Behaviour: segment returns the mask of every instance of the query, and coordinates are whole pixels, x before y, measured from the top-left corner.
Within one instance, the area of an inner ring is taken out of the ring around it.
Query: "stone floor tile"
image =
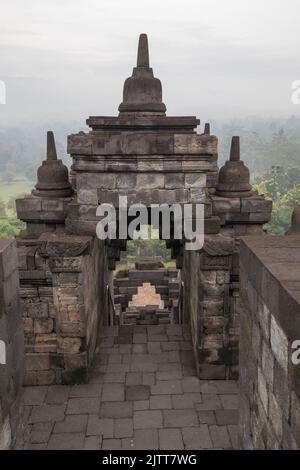
[[[159,447],[158,433],[157,429],[140,429],[134,432],[134,437],[132,441],[132,445],[131,449],[140,450],[157,450]]]
[[[24,401],[25,405],[41,405],[44,401],[47,393],[48,387],[46,386],[27,386],[25,387],[24,388]]]
[[[159,363],[158,366],[158,371],[161,372],[180,371],[181,373],[182,369],[182,366],[180,362],[178,360],[177,362],[169,363]]]
[[[68,386],[62,385],[53,385],[48,387],[48,390],[46,395],[45,402],[48,404],[63,404],[67,402],[69,395],[70,388]]]
[[[88,415],[67,415],[64,420],[65,421],[57,422],[56,421],[53,431],[53,433],[85,433],[87,426]]]
[[[108,348],[113,346],[114,344],[114,338],[112,337],[105,337],[100,339],[99,343],[100,351],[103,348]]]
[[[171,395],[155,395],[150,397],[150,409],[170,409],[172,408]]]
[[[84,446],[84,450],[99,450],[101,449],[102,441],[102,437],[100,436],[87,436],[89,437],[85,437]]]
[[[68,402],[66,413],[67,414],[89,414],[98,413],[99,411],[100,403],[100,399],[97,397],[81,397],[79,398],[70,398]]]
[[[179,380],[164,380],[162,381],[157,381],[156,385],[151,386],[151,394],[155,395],[170,394],[178,394],[182,393],[182,382]]]
[[[100,419],[98,415],[89,415],[88,419],[86,435],[89,436],[96,435],[100,435],[106,438],[113,438],[114,436],[114,420],[111,418],[101,418]]]
[[[153,334],[152,336],[151,334],[150,340],[151,338],[151,342],[167,342],[168,340],[168,339],[167,335],[163,334]]]
[[[141,385],[142,383],[142,373],[140,372],[127,372],[126,375],[126,385]]]
[[[104,382],[104,378],[107,366],[105,366],[105,370],[103,371],[98,370],[93,370],[90,377],[89,384],[101,384]]]
[[[135,333],[137,334],[133,334],[133,342],[134,344],[139,343],[141,343],[146,344],[147,342],[147,334],[143,333]]]
[[[117,419],[115,420],[114,431],[114,437],[117,438],[121,438],[132,437],[133,435],[133,420],[130,418],[123,418],[121,419]]]
[[[117,326],[102,326],[99,333],[99,338],[103,338],[112,337],[118,336],[119,332],[119,327]]]
[[[148,362],[144,363],[137,362],[133,363],[132,362],[130,370],[132,371],[151,372],[156,372],[158,368],[158,364],[154,362]]]
[[[212,394],[202,394],[202,403],[197,403],[195,406],[198,411],[201,411],[206,410],[204,411],[210,410],[215,411],[213,410],[221,409],[222,407],[220,400],[218,395]]]
[[[54,421],[62,421],[64,418],[66,405],[49,405],[43,404],[45,405],[34,406],[32,409],[31,414],[29,418],[29,423],[45,422]]]
[[[238,426],[236,425],[228,425],[227,428],[229,433],[231,444],[233,449],[237,450],[239,449],[238,440]]]
[[[181,379],[182,377],[182,372],[179,368],[178,370],[172,370],[161,372],[158,371],[156,374],[156,379],[157,381],[166,380]]]
[[[119,336],[123,336],[132,335],[134,331],[134,325],[123,325],[119,327]]]
[[[146,429],[161,428],[163,427],[163,423],[162,412],[159,410],[144,410],[140,411],[134,411],[133,417],[134,429]]]
[[[133,334],[140,333],[148,334],[147,333],[147,326],[145,325],[133,325]]]
[[[162,450],[183,450],[184,446],[182,436],[180,429],[171,429],[165,428],[163,429],[159,429],[159,449]]]
[[[70,398],[81,397],[100,397],[101,395],[102,385],[100,384],[95,384],[87,383],[89,384],[85,384],[75,385],[71,387],[70,388],[70,392],[69,394]]]
[[[220,409],[215,411],[216,419],[216,423],[219,425],[237,425],[238,423],[238,410],[237,410]]]
[[[102,402],[100,408],[100,417],[105,418],[127,418],[132,417],[133,411],[133,406],[132,402],[128,401],[128,402],[123,401],[121,402]]]
[[[200,424],[216,424],[216,420],[215,413],[214,411],[207,411],[203,410],[205,411],[198,411],[198,417]]]
[[[124,355],[125,354],[131,354],[132,350],[132,345],[130,344],[120,344],[119,346],[119,350],[120,354]]]
[[[179,343],[176,341],[163,341],[160,343],[162,351],[174,351],[174,350],[178,351],[179,349]]]
[[[142,384],[145,385],[154,385],[155,383],[155,373],[147,372],[143,373],[142,374]]]
[[[151,354],[160,354],[162,352],[160,344],[160,342],[155,342],[149,341],[147,344],[148,353]]]
[[[124,386],[123,384],[113,383],[104,383],[102,389],[102,393],[101,398],[102,396],[102,401],[108,402],[109,401],[120,401],[124,400]]]
[[[218,380],[214,381],[214,385],[215,385],[218,391],[218,393],[225,394],[230,393],[228,394],[233,394],[238,393],[238,386],[237,381],[233,380]]]
[[[166,334],[169,336],[181,336],[182,334],[182,325],[178,325],[174,324],[175,325],[167,325],[166,328]]]
[[[216,394],[218,393],[218,389],[216,385],[213,382],[209,381],[202,381],[204,380],[200,381],[201,391],[201,393],[208,394]]]
[[[102,450],[121,450],[122,445],[121,443],[121,439],[103,439],[102,444]]]
[[[182,365],[182,372],[183,376],[196,376],[196,369],[194,364],[190,365]]]
[[[224,409],[230,410],[234,410],[238,408],[238,395],[236,394],[221,394],[219,396]]]
[[[199,379],[197,378],[199,377],[184,377],[182,380],[182,386],[183,392],[188,393],[196,393],[201,391],[201,384]]]
[[[164,427],[176,428],[185,427],[195,427],[199,425],[198,417],[196,412],[192,409],[184,409],[180,410],[163,410]]]
[[[84,445],[85,437],[84,433],[63,433],[59,434],[52,434],[50,438],[47,446],[47,450],[79,450],[83,449]]]
[[[165,334],[166,328],[166,326],[164,325],[148,325],[147,328],[148,337],[149,341],[152,341],[152,336],[155,335],[161,334]]]
[[[143,410],[149,409],[150,405],[149,404],[149,400],[142,400],[138,401],[134,401],[133,403],[133,407],[134,411]]]
[[[211,449],[213,446],[209,431],[208,425],[202,423],[198,428],[192,427],[193,428],[187,427],[182,429],[183,440],[185,445],[185,450],[192,450]]]
[[[176,395],[172,395],[172,407],[175,409],[194,408],[194,404],[197,403],[201,403],[201,394],[199,393],[182,393],[184,394]]]
[[[120,373],[120,372],[118,373],[105,373],[103,377],[103,383],[124,383],[125,381],[126,373],[124,372]]]
[[[121,440],[121,449],[124,450],[132,450],[134,447],[134,438],[124,438],[122,439]]]
[[[125,373],[129,371],[130,371],[130,364],[108,364],[107,367],[106,372],[109,373],[114,373],[116,374]]]
[[[138,344],[133,344],[132,349],[132,354],[146,354],[148,351],[147,344],[145,343],[146,344],[136,343]]]
[[[132,345],[133,341],[133,336],[131,335],[125,335],[127,336],[123,335],[125,336],[119,336],[118,340],[118,344],[120,345],[124,344],[128,345]]]
[[[26,450],[46,450],[47,446],[47,444],[45,443],[29,443],[26,447],[25,451]]]
[[[148,400],[150,395],[150,386],[144,385],[130,385],[125,387],[125,399],[128,401],[135,401]]]
[[[192,345],[190,341],[179,341],[179,350],[184,351],[192,351]]]
[[[108,364],[121,364],[123,358],[121,354],[116,354],[114,355],[109,355],[108,360]]]
[[[93,364],[94,368],[97,368],[98,366],[107,365],[110,355],[108,354],[100,353],[102,354],[96,354],[94,360]]]
[[[189,365],[194,363],[194,355],[193,351],[180,351],[179,356],[180,354],[180,362],[184,365]]]
[[[209,428],[211,438],[213,443],[213,447],[215,448],[222,449],[228,449],[232,447],[229,435],[227,428],[227,426],[222,426],[210,425]]]
[[[175,351],[170,351],[166,354],[168,354],[168,358],[167,362],[171,363],[174,362],[176,362],[174,363],[180,362],[180,355],[179,351],[177,351],[173,350]]]
[[[123,355],[122,362],[124,364],[129,364],[129,366],[132,362],[132,358],[135,357],[131,354],[123,354],[122,357]]]
[[[35,444],[47,443],[50,437],[53,427],[54,423],[52,422],[40,422],[42,423],[37,423],[33,424],[30,435],[30,443]]]

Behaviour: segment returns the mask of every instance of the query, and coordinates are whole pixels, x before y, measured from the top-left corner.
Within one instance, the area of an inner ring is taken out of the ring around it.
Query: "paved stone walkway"
[[[30,449],[156,449],[164,450],[201,449],[226,449],[237,448],[237,384],[233,381],[203,381],[196,378],[190,338],[187,328],[179,325],[154,325],[152,326],[128,326],[105,328],[102,333],[93,371],[89,384],[73,386],[53,386],[27,387],[25,391],[26,410],[28,418],[29,438],[25,448]]]

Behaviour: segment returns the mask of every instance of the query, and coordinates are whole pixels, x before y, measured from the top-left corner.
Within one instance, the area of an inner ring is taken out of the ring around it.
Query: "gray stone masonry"
[[[0,450],[10,449],[13,446],[19,447],[22,443],[24,431],[22,426],[23,412],[23,393],[22,388],[24,369],[24,342],[21,313],[20,313],[19,290],[18,262],[16,245],[15,241],[3,239],[0,239]]]
[[[179,325],[108,327],[102,330],[95,358],[93,371],[89,384],[66,386],[61,385],[37,387],[27,387],[25,393],[25,403],[27,408],[29,437],[24,449],[86,449],[159,450],[170,449],[174,450],[193,449],[237,449],[237,385],[235,381],[211,381],[197,379],[194,363],[189,328]],[[146,340],[144,353],[135,353],[133,338],[138,335],[144,335]],[[153,344],[158,348],[153,350]]]
[[[300,239],[297,235],[274,237],[266,235],[262,237],[246,237],[242,239],[240,257],[240,289],[242,302],[240,308],[241,329],[240,334],[240,359],[239,410],[240,414],[239,437],[242,447],[246,449],[300,449],[300,365],[292,362],[292,354],[297,351],[293,346],[293,342],[300,339]]]

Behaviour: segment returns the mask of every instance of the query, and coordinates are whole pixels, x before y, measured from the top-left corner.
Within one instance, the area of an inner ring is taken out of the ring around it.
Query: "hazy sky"
[[[138,35],[142,32],[148,33],[151,65],[156,76],[162,80],[164,101],[169,115],[182,114],[197,115],[202,120],[250,115],[275,116],[300,115],[300,105],[291,104],[291,82],[300,78],[300,0],[54,0],[0,0],[0,79],[7,84],[7,105],[0,105],[0,122],[19,122],[23,120],[44,121],[48,119],[83,120],[90,115],[116,114],[118,105],[122,100],[122,90],[124,79],[129,76],[135,63]]]

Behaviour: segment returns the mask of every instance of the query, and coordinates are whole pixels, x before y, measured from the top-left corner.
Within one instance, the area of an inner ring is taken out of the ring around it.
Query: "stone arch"
[[[269,219],[270,207],[266,201],[249,190],[249,171],[240,159],[238,141],[234,140],[230,159],[220,173],[221,177],[218,186],[217,137],[210,134],[209,124],[205,126],[204,133],[196,133],[200,121],[194,116],[167,116],[159,79],[155,78],[150,68],[147,35],[140,35],[137,64],[131,76],[125,82],[118,116],[93,116],[87,119],[90,132],[79,132],[68,137],[68,149],[72,162],[70,175],[61,161],[57,159],[53,134],[48,132],[47,158],[38,170],[38,182],[32,194],[16,201],[18,217],[26,223],[26,230],[18,239],[22,307],[25,324],[27,367],[25,380],[27,384],[71,383],[87,381],[96,345],[98,328],[110,321],[107,285],[112,287],[112,273],[121,251],[126,248],[126,238],[102,241],[96,238],[96,226],[99,221],[95,211],[100,203],[110,203],[116,208],[118,227],[120,223],[119,195],[126,196],[129,204],[142,204],[149,210],[151,204],[202,204],[204,208],[205,243],[201,250],[190,252],[185,251],[184,239],[176,240],[171,237],[167,242],[178,267],[183,269],[185,319],[191,324],[194,349],[199,376],[203,378],[225,378],[236,365],[237,338],[235,320],[237,315],[233,306],[238,279],[238,254],[237,249],[239,236],[259,229]],[[211,311],[217,309],[220,324],[210,321]]]

